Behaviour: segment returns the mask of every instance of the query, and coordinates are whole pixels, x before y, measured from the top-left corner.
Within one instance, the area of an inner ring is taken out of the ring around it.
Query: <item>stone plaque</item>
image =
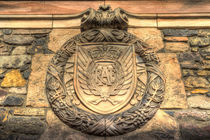
[[[100,6],[98,10],[90,9],[85,12],[81,20],[81,33],[68,40],[55,55],[48,66],[46,81],[46,93],[52,109],[57,116],[66,124],[75,129],[88,134],[102,136],[109,136],[120,135],[134,130],[139,128],[152,118],[160,106],[163,99],[163,95],[165,87],[165,83],[164,78],[158,67],[159,59],[150,47],[131,33],[127,32],[128,22],[126,12],[119,8],[112,11],[109,6]]]

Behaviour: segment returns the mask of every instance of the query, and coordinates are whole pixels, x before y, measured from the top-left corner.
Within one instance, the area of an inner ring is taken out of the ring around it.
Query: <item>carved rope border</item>
[[[159,62],[158,58],[154,52],[143,41],[139,39],[135,36],[123,30],[109,29],[94,29],[83,32],[67,41],[55,55],[51,61],[48,68],[46,79],[46,92],[48,99],[53,111],[59,118],[59,119],[72,128],[88,134],[100,136],[114,136],[119,135],[130,132],[138,128],[139,128],[152,118],[156,112],[159,108],[162,101],[165,88],[165,80],[157,65]],[[144,60],[147,70],[148,79],[145,92],[141,102],[140,102],[135,106],[128,110],[118,114],[102,115],[93,114],[85,111],[79,108],[72,103],[67,104],[67,100],[72,101],[68,95],[67,97],[65,84],[63,82],[64,72],[64,68],[68,58],[72,56],[75,52],[77,44],[86,43],[92,43],[94,42],[117,42],[128,43],[134,45],[135,49],[135,53],[141,57]]]

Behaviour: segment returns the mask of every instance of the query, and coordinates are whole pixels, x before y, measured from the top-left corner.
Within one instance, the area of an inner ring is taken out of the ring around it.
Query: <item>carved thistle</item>
[[[139,128],[152,118],[158,109],[163,99],[163,95],[165,87],[165,83],[164,78],[158,67],[159,59],[149,46],[133,35],[127,32],[128,20],[124,11],[118,8],[113,11],[109,6],[100,6],[98,11],[90,9],[83,15],[81,23],[81,33],[67,41],[55,55],[51,61],[48,68],[46,80],[46,93],[50,104],[55,114],[66,124],[73,128],[88,134],[103,136],[111,136],[124,134]]]

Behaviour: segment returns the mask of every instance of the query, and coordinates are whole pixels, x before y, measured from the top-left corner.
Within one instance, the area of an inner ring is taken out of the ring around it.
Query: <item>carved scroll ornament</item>
[[[128,20],[125,13],[120,9],[111,10],[110,6],[101,6],[98,11],[91,9],[83,16],[81,24],[81,33],[68,40],[55,55],[51,61],[48,68],[46,80],[46,93],[50,104],[55,114],[67,125],[82,132],[93,135],[104,136],[112,136],[127,133],[139,128],[152,118],[158,109],[163,99],[163,95],[165,87],[165,83],[164,78],[158,67],[159,59],[149,46],[135,36],[126,31],[128,26]]]

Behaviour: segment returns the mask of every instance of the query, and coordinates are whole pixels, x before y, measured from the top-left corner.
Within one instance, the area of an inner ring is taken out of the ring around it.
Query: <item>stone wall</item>
[[[133,33],[151,46],[156,52],[160,58],[160,66],[166,78],[166,88],[165,97],[160,110],[156,113],[155,117],[140,129],[124,135],[115,137],[97,137],[84,134],[70,128],[60,121],[51,110],[44,91],[45,87],[45,78],[47,66],[54,53],[59,49],[64,42],[75,35],[80,33],[80,29],[1,29],[0,32],[0,139],[5,140],[9,139],[13,140],[36,139],[46,140],[57,139],[65,139],[92,140],[96,139],[119,140],[136,140],[141,139],[150,140],[166,140],[170,139],[193,140],[204,140],[210,139],[210,48],[210,29],[177,29],[137,28],[129,28],[128,32]]]

